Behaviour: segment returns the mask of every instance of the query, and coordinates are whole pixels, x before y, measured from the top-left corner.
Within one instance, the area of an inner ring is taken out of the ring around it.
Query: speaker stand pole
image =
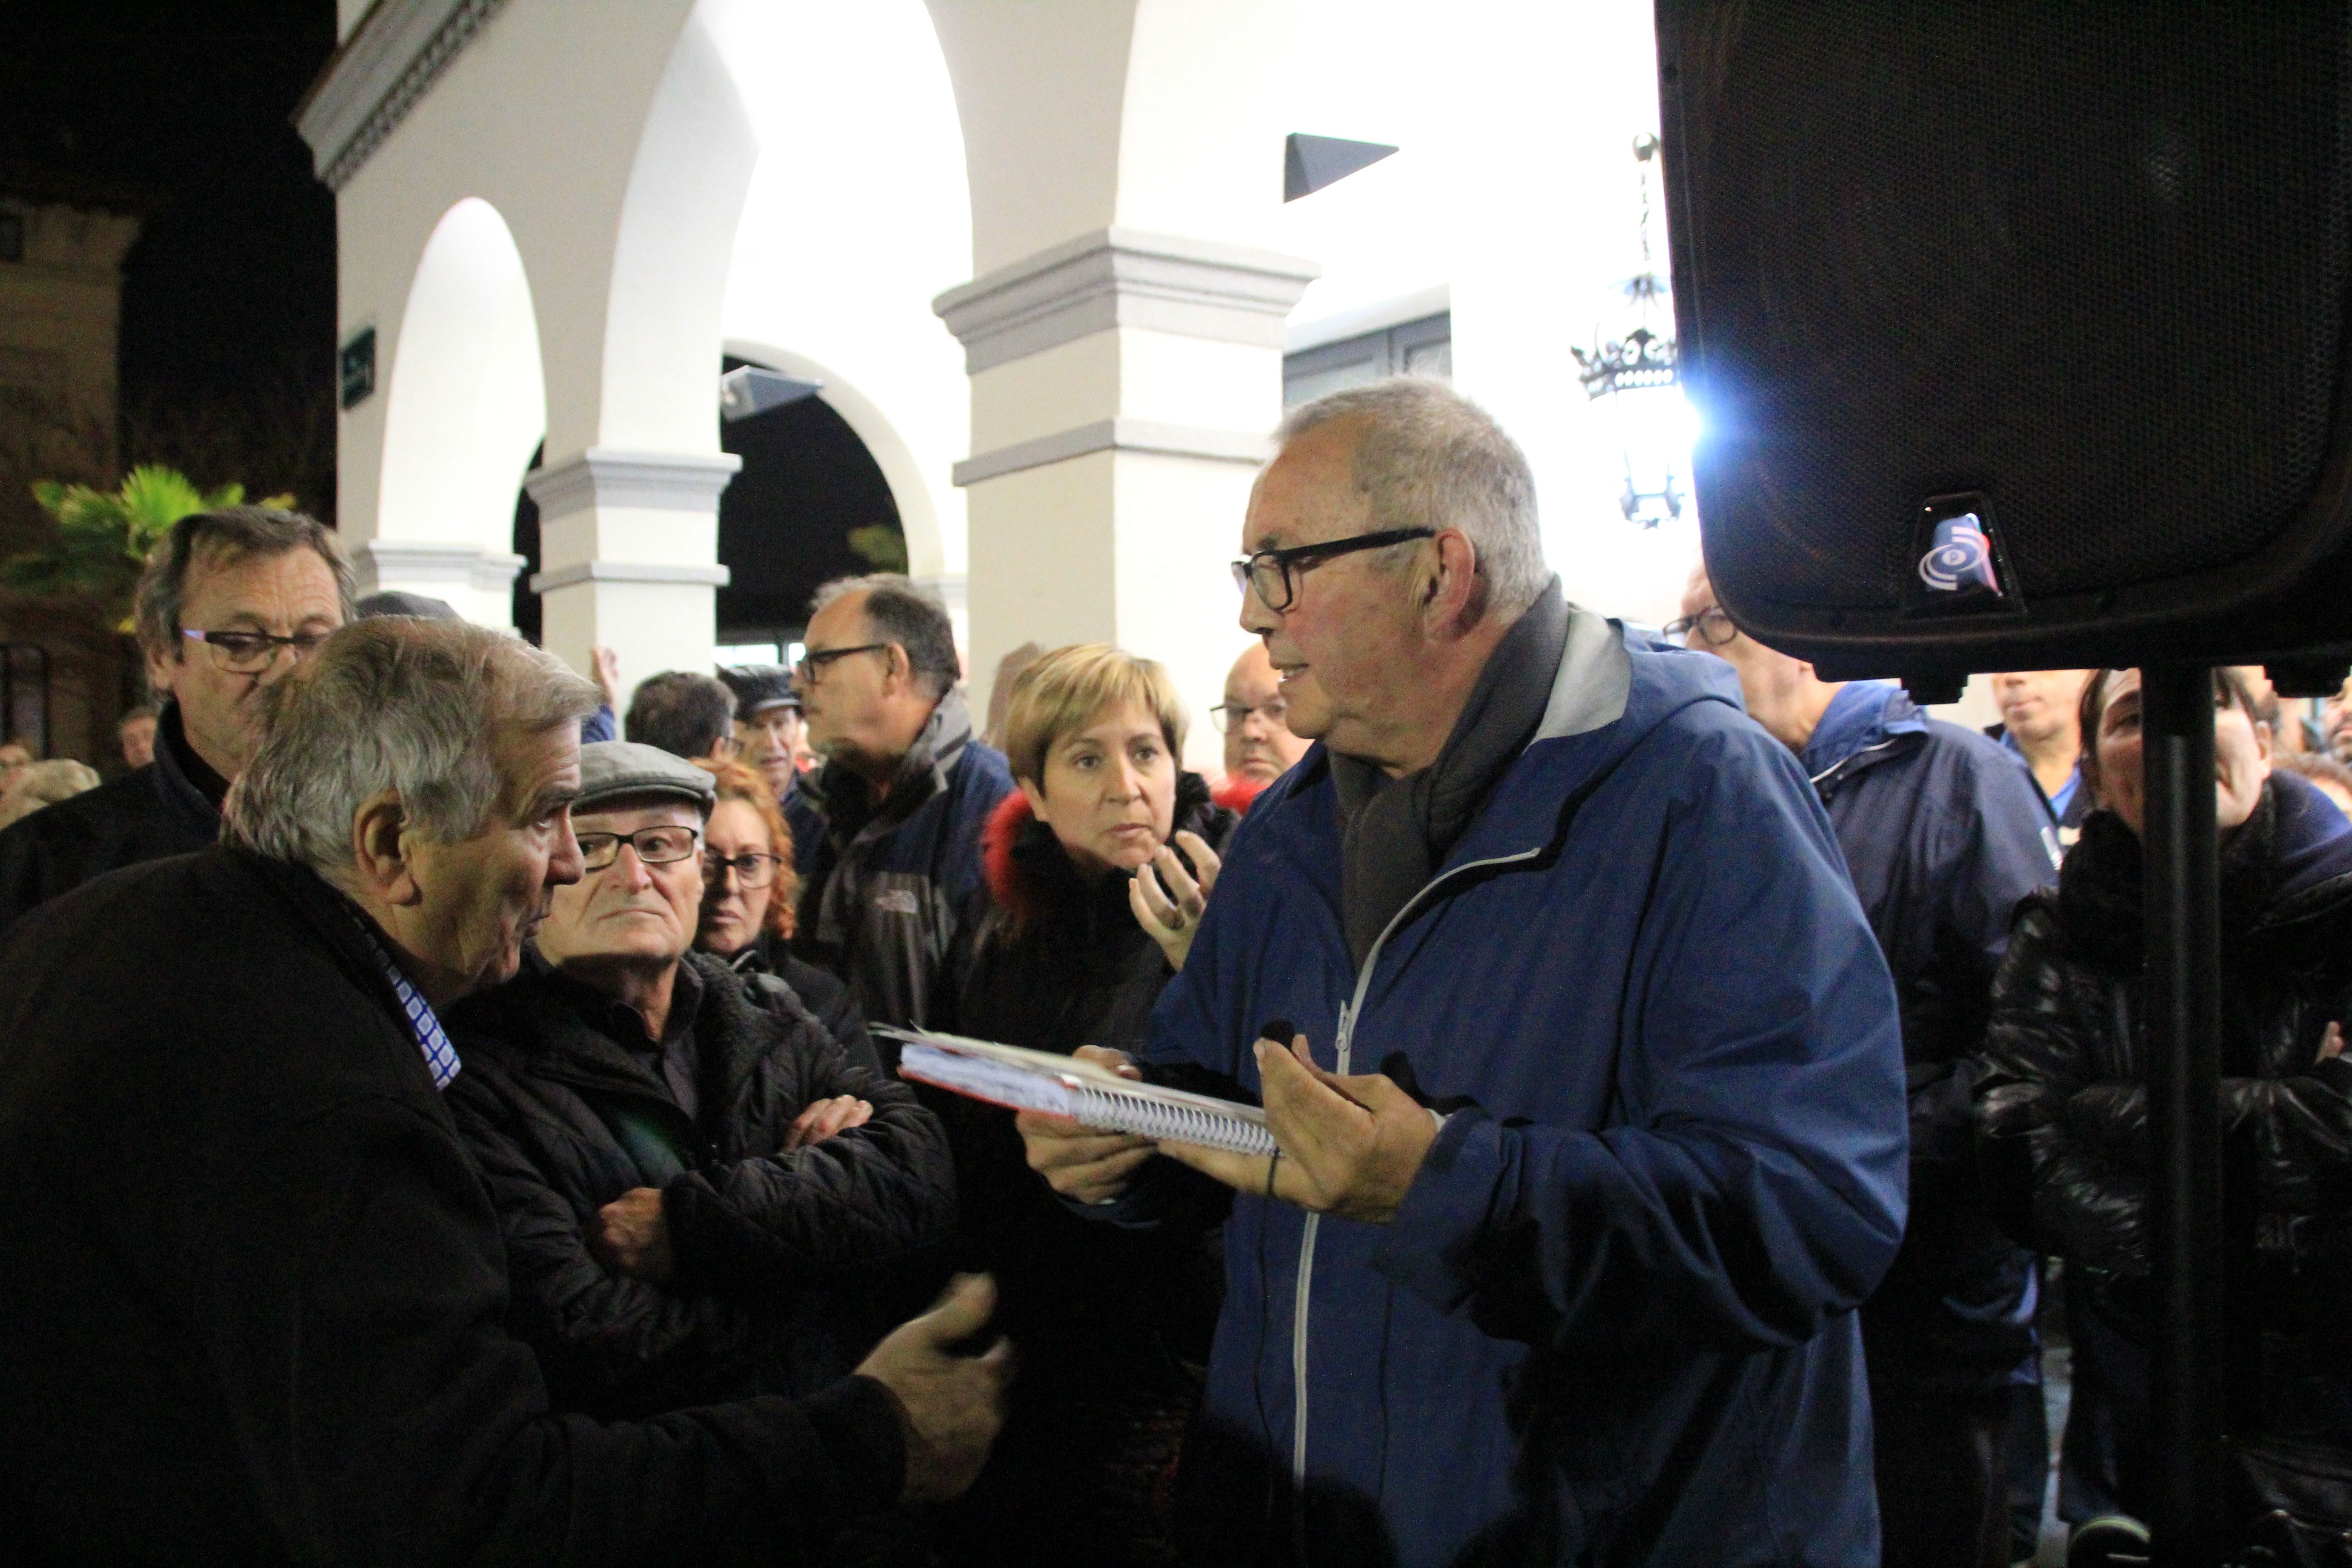
[[[2147,1089],[2152,1157],[2147,1229],[2154,1308],[2150,1347],[2154,1568],[2214,1568],[2224,1544],[2221,1442],[2225,1363],[2221,1143],[2218,1099],[2221,1006],[2213,694],[2210,669],[2192,666],[2149,666],[2143,670],[2143,736],[2146,812],[2144,904],[2148,1054]]]

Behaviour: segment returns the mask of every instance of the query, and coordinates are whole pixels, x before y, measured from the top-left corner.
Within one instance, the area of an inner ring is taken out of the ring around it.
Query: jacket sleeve
[[[782,1042],[763,1067],[760,1091],[773,1102],[751,1121],[771,1130],[779,1142],[793,1117],[814,1100],[850,1094],[874,1106],[868,1122],[807,1147],[751,1157],[678,1176],[664,1187],[665,1209],[681,1289],[719,1289],[819,1282],[845,1269],[880,1262],[943,1238],[955,1220],[955,1187],[944,1129],[906,1085],[849,1064],[838,1045],[802,1009]]]
[[[2122,1152],[2111,1107],[2099,1090],[2103,1037],[2116,1021],[2109,1015],[2112,989],[2072,948],[2049,909],[2037,901],[2021,913],[1994,988],[1994,1010],[1977,1091],[1977,1118],[1988,1196],[2002,1224],[2020,1243],[2101,1268],[2144,1271],[2144,1177]]]
[[[205,1191],[208,1216],[183,1306],[223,1399],[229,1431],[287,1558],[303,1562],[618,1564],[656,1561],[768,1562],[804,1542],[812,1554],[840,1521],[891,1505],[903,1479],[904,1450],[890,1394],[873,1381],[855,1377],[804,1402],[766,1398],[615,1426],[551,1415],[532,1352],[505,1330],[506,1280],[498,1230],[481,1185],[446,1123],[394,1099],[367,1099],[298,1122],[236,1163],[236,1179]]]
[[[551,1362],[551,1372],[565,1384],[595,1391],[609,1408],[644,1407],[649,1398],[677,1404],[680,1391],[726,1386],[752,1366],[761,1351],[761,1323],[740,1300],[663,1287],[611,1272],[593,1256],[575,1206],[532,1159],[511,1110],[500,1102],[479,1072],[468,1072],[453,1082],[446,1099],[490,1197],[504,1237],[516,1320]]]
[[[1893,986],[1818,800],[1785,751],[1751,726],[1712,731],[1685,754],[1619,1007],[1618,1123],[1597,1129],[1504,1121],[1474,1106],[1449,1117],[1376,1252],[1375,1267],[1445,1311],[1466,1309],[1488,1333],[1540,1342],[1572,1336],[1585,1347],[1669,1333],[1737,1350],[1796,1345],[1869,1295],[1895,1255],[1905,1219],[1906,1133],[1901,1044]]]

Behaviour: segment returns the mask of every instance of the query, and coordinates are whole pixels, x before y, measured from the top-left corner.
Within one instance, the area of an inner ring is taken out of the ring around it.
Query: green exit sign
[[[373,326],[361,331],[343,344],[339,353],[340,390],[341,407],[348,411],[372,395],[376,385],[376,333]]]

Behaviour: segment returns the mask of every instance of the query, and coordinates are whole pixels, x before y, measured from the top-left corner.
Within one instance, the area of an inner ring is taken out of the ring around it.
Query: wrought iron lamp
[[[1572,349],[1580,368],[1580,380],[1591,400],[1608,399],[1623,462],[1624,484],[1619,504],[1626,519],[1646,529],[1682,516],[1688,499],[1683,487],[1688,460],[1689,413],[1678,384],[1670,286],[1654,267],[1649,234],[1651,206],[1650,173],[1659,149],[1658,137],[1645,132],[1633,140],[1633,152],[1640,166],[1642,270],[1612,289],[1624,301],[1595,325],[1592,350]]]

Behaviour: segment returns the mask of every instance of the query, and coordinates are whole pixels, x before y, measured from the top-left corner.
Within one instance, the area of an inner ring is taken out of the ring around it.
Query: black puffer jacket
[[[961,1266],[992,1270],[1001,1285],[999,1323],[1021,1349],[1024,1365],[995,1458],[941,1538],[974,1543],[957,1562],[992,1562],[991,1543],[1013,1531],[1031,1545],[1026,1563],[1103,1565],[1162,1561],[1171,1553],[1153,1498],[1167,1479],[1194,1405],[1222,1294],[1222,1262],[1208,1236],[1220,1215],[1202,1207],[1152,1229],[1095,1224],[1071,1212],[1028,1166],[1009,1110],[940,1094],[957,1162]],[[1174,972],[1131,911],[1125,876],[1083,879],[1052,833],[1015,794],[992,815],[983,840],[991,900],[981,919],[950,1028],[1004,1042],[1066,1053],[1084,1044],[1139,1048],[1155,1003]],[[1239,818],[1215,804],[1196,774],[1181,775],[1174,824],[1220,847]]]
[[[457,1009],[448,1022],[465,1067],[446,1097],[500,1213],[512,1280],[511,1327],[538,1351],[558,1406],[614,1418],[748,1394],[818,1386],[854,1365],[863,1336],[828,1293],[848,1296],[862,1273],[942,1237],[953,1221],[953,1184],[942,1129],[905,1087],[850,1065],[814,1017],[773,978],[740,976],[710,955],[688,955],[701,991],[693,1023],[700,1115],[688,1118],[661,1079],[599,1024],[609,1003],[530,954],[517,980]],[[588,1249],[599,1209],[631,1188],[660,1188],[677,1275],[664,1287],[610,1273]],[[809,1148],[779,1153],[793,1118],[812,1101],[846,1093],[873,1103],[870,1121]]]
[[[2054,889],[2025,901],[1999,980],[1978,1109],[1993,1199],[2021,1239],[2104,1274],[2129,1279],[2147,1276],[2146,1203],[2148,1147],[2145,1088],[2147,1004],[2141,935],[2139,840],[2110,812],[2089,816]],[[2326,1026],[2352,1014],[2352,835],[2332,805],[2298,778],[2278,773],[2267,784],[2253,816],[2225,844],[2221,867],[2224,1133],[2256,1178],[2266,1324],[2293,1329],[2315,1292],[2336,1294],[2329,1316],[2344,1316],[2347,1243],[2352,1243],[2352,1058],[2318,1059]]]

